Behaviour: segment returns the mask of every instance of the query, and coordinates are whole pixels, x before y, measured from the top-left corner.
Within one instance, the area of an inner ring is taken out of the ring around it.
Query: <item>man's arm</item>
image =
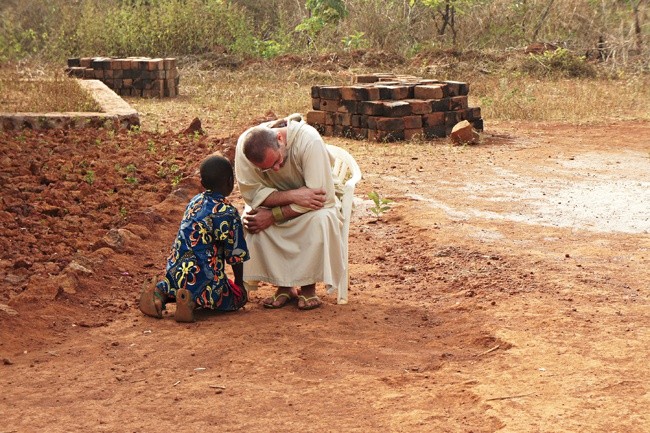
[[[325,190],[321,188],[312,188],[302,187],[294,190],[278,191],[274,191],[262,202],[262,206],[270,208],[278,206],[283,206],[292,204],[296,204],[313,210],[317,210],[323,207],[325,200]]]

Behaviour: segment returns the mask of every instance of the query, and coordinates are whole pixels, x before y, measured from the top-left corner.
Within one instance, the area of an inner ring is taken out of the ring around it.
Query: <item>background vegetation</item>
[[[60,60],[70,56],[176,56],[224,53],[238,56],[268,58],[287,53],[308,54],[358,49],[382,50],[412,56],[427,50],[448,49],[464,50],[507,49],[539,41],[552,42],[579,55],[599,56],[621,67],[633,59],[644,59],[646,67],[650,52],[648,46],[650,27],[648,0],[306,0],[11,0],[3,0],[0,4],[0,60],[20,59],[30,56]]]
[[[51,77],[46,64],[60,71],[67,57],[92,56],[172,56],[180,58],[181,96],[172,100],[139,100],[128,101],[162,128],[165,111],[182,110],[191,115],[200,106],[199,116],[210,122],[232,125],[243,116],[261,116],[269,110],[281,115],[291,112],[304,112],[310,108],[309,87],[314,84],[348,84],[355,73],[388,71],[413,74],[421,77],[470,81],[470,104],[481,107],[485,119],[557,120],[589,122],[607,119],[650,118],[650,0],[210,0],[0,0],[0,71],[14,70],[18,78]],[[526,46],[543,41],[551,50],[531,54],[525,53]]]

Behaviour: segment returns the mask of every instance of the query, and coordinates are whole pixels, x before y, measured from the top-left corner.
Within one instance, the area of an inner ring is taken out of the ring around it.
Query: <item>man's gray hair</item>
[[[259,125],[251,129],[244,138],[243,143],[243,152],[247,159],[253,163],[257,164],[263,162],[266,154],[267,149],[279,149],[279,143],[277,137],[277,131],[263,125]]]

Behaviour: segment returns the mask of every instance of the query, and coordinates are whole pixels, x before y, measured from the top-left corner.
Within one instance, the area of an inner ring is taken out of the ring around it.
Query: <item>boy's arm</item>
[[[244,286],[243,277],[243,263],[236,263],[231,265],[232,271],[233,271],[234,279],[235,284],[241,288],[245,287]]]

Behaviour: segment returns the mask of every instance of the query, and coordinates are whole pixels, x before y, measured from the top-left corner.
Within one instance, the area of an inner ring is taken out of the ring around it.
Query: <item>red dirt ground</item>
[[[243,311],[226,314],[200,313],[195,324],[176,324],[172,309],[162,321],[143,317],[135,304],[143,281],[160,274],[186,202],[199,190],[195,172],[201,158],[216,150],[232,155],[233,138],[101,131],[20,132],[0,135],[1,246],[0,275],[0,432],[69,431],[146,432],[167,431],[336,432],[649,432],[650,330],[648,292],[650,277],[650,123],[630,123],[590,126],[489,124],[478,147],[452,147],[445,141],[415,144],[377,144],[331,139],[354,154],[363,171],[350,239],[351,293],[349,305],[340,306],[319,287],[325,305],[308,313],[291,307],[267,311],[258,303],[273,290],[263,285]],[[366,198],[370,190],[394,201],[392,208],[376,219]],[[237,192],[233,202],[243,207]]]

